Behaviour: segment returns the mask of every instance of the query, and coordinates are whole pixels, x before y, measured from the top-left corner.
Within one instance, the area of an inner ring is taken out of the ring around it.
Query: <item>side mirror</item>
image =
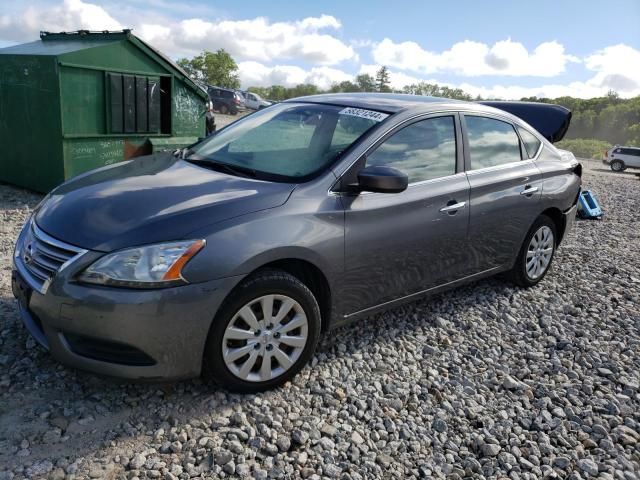
[[[381,193],[398,193],[404,191],[408,186],[408,176],[404,173],[394,168],[386,166],[369,166],[362,169],[357,175],[358,181],[358,190]]]

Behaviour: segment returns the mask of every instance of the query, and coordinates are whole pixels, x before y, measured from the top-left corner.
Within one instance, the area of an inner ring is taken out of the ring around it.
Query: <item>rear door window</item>
[[[622,148],[620,153],[624,155],[640,156],[640,149],[624,148]]]
[[[487,117],[465,115],[466,130],[469,143],[471,170],[486,168],[521,161],[520,141],[512,124],[507,122]]]

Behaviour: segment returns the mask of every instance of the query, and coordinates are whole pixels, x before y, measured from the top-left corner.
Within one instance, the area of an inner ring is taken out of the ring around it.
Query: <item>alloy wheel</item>
[[[555,245],[553,232],[548,226],[543,225],[535,232],[530,241],[526,255],[525,262],[525,268],[527,276],[532,280],[540,278],[546,271],[551,261]]]
[[[222,354],[225,364],[231,373],[240,379],[251,382],[265,382],[280,376],[290,369],[301,355],[307,343],[309,326],[307,317],[301,305],[291,297],[279,294],[272,294],[259,297],[247,303],[234,315],[224,331]]]

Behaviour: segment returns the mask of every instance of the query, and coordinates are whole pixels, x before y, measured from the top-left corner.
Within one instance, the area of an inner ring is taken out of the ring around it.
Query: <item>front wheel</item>
[[[528,232],[522,245],[515,264],[511,271],[508,274],[509,279],[514,283],[519,286],[527,288],[535,285],[542,280],[547,273],[553,258],[557,244],[556,237],[556,228],[554,223],[550,218],[545,215],[541,215],[534,223]]]
[[[250,277],[231,293],[215,319],[210,331],[204,361],[206,374],[228,390],[247,393],[263,391],[284,384],[301,370],[314,353],[320,334],[321,317],[317,302],[311,291],[297,278],[285,272],[276,270],[265,270]]]
[[[610,165],[611,170],[617,172],[621,172],[625,170],[625,164],[620,160],[613,160]]]

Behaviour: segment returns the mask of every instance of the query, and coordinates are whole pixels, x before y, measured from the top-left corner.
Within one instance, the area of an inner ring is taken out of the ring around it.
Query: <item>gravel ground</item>
[[[60,367],[30,339],[20,322],[10,290],[11,251],[20,226],[41,197],[9,186],[0,188],[0,480],[29,477],[68,478],[343,478],[348,479],[441,477],[634,479],[640,477],[640,219],[640,181],[632,175],[608,173],[592,162],[585,173],[585,185],[596,193],[607,214],[602,221],[579,221],[557,256],[551,272],[537,288],[517,290],[497,280],[484,281],[373,317],[324,337],[310,367],[282,389],[257,395],[232,395],[199,380],[167,385],[127,384]]]
[[[221,114],[217,112],[214,113],[216,122],[217,129],[220,129],[237,120],[248,114],[254,112],[251,110],[250,110],[240,112],[236,115],[229,115]]]

